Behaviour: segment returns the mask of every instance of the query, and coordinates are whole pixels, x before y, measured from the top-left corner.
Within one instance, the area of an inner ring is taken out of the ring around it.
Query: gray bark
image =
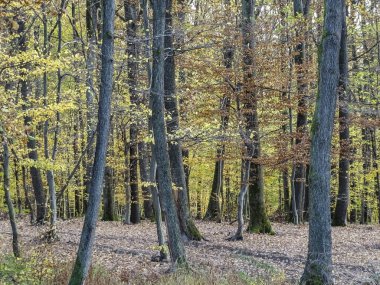
[[[248,153],[252,154],[250,160],[249,189],[249,203],[250,219],[248,227],[248,232],[261,233],[272,233],[271,225],[267,216],[265,206],[264,194],[263,167],[257,160],[261,156],[260,137],[257,108],[257,91],[251,85],[254,75],[254,64],[253,53],[255,44],[254,39],[254,30],[255,0],[242,0],[242,27],[243,49],[244,86],[243,88],[244,94],[242,98],[246,127],[246,140],[252,140],[252,144],[248,143]]]
[[[0,125],[0,135],[2,136],[3,152],[3,182],[5,195],[5,199],[7,204],[9,216],[12,232],[12,243],[13,253],[15,257],[20,257],[20,251],[18,241],[18,234],[16,222],[15,213],[10,193],[9,160],[9,149],[7,139]]]
[[[98,16],[97,8],[99,4],[99,0],[86,0],[86,29],[88,41],[87,57],[86,62],[86,107],[87,111],[86,115],[87,135],[87,142],[90,141],[95,125],[94,114],[95,116],[94,98],[95,94],[94,77],[97,61],[97,36],[96,34],[98,22]],[[86,169],[86,173],[84,181],[85,187],[83,210],[86,211],[92,171],[92,165],[94,154],[94,148],[90,145],[87,151],[85,163]]]
[[[95,237],[95,232],[101,198],[102,188],[106,158],[110,126],[110,113],[114,64],[113,58],[114,52],[114,28],[115,6],[114,0],[104,0],[103,5],[103,24],[101,54],[101,79],[98,115],[98,122],[97,126],[98,134],[96,144],[95,154],[89,193],[88,207],[86,213],[81,237],[76,259],[69,283],[70,285],[83,284],[87,276],[91,261],[92,250]]]
[[[178,217],[172,191],[172,182],[170,170],[170,165],[166,133],[164,114],[164,45],[165,23],[165,15],[166,1],[160,0],[153,0],[153,57],[152,80],[151,88],[152,116],[152,124],[155,141],[154,147],[158,170],[158,181],[160,189],[160,196],[165,216],[165,220],[167,227],[168,239],[171,261],[173,265],[187,266],[185,251],[181,237]]]
[[[330,201],[331,157],[331,143],[337,97],[337,90],[339,79],[339,54],[341,39],[343,12],[343,0],[325,0],[325,6],[324,29],[321,45],[319,73],[318,92],[312,126],[311,131],[311,151],[309,185],[310,189],[309,198],[309,208],[309,230],[308,253],[306,264],[301,280],[301,284],[332,284],[332,253]]]
[[[172,0],[166,0],[165,37],[164,41],[166,54],[165,53],[164,75],[165,109],[170,115],[170,119],[166,121],[166,125],[168,134],[173,136],[172,141],[168,144],[172,178],[178,194],[178,212],[181,232],[189,239],[194,240],[200,240],[202,237],[191,218],[189,210],[189,203],[187,194],[186,179],[183,162],[182,151],[182,144],[181,140],[175,137],[176,133],[179,129],[179,116],[178,103],[175,94],[176,90],[175,73],[175,61],[174,56],[172,7]]]
[[[138,55],[137,36],[138,6],[138,1],[124,0],[125,18],[127,25],[127,45],[128,59],[127,63],[128,67],[128,83],[131,105],[131,113],[133,114],[138,104],[139,99],[137,92],[137,81],[138,63],[137,59]],[[138,179],[138,131],[137,118],[133,116],[130,126],[130,151],[129,155],[130,159],[130,177],[131,199],[131,222],[135,224],[140,222],[139,190]]]
[[[350,165],[349,160],[349,149],[350,145],[349,128],[349,114],[348,97],[346,92],[348,83],[348,70],[347,47],[346,9],[344,4],[343,11],[343,17],[341,41],[339,60],[340,77],[339,84],[339,141],[340,146],[339,161],[339,175],[338,179],[339,183],[338,193],[333,223],[334,226],[347,226],[347,211],[349,203],[349,169]]]
[[[43,224],[45,219],[46,210],[44,189],[40,170],[34,166],[30,167],[30,171],[34,193],[35,198],[37,206],[36,221],[37,224]],[[32,121],[32,117],[28,115],[24,115],[24,124],[26,128],[26,134],[28,138],[27,143],[27,147],[29,151],[28,156],[30,160],[37,161],[38,159],[38,155],[36,147],[36,140],[34,131],[28,130],[30,127]],[[17,32],[20,37],[18,39],[18,50],[21,52],[27,52],[27,46],[25,30],[25,24],[24,20],[20,19],[16,22],[18,23],[18,28]],[[27,80],[20,80],[21,88],[21,94],[23,101],[23,106],[22,104],[23,111],[26,111],[30,106],[28,84]]]
[[[305,82],[305,76],[304,72],[305,66],[305,42],[301,42],[296,45],[295,66],[297,74],[297,91],[299,99],[297,109],[297,118],[296,122],[297,128],[297,134],[295,142],[296,146],[301,145],[306,135],[307,119],[307,85]],[[303,222],[304,218],[304,203],[306,175],[306,167],[304,162],[302,161],[303,157],[301,157],[295,162],[294,169],[294,176],[293,178],[294,188],[293,200],[291,201],[296,203],[292,208],[293,220],[295,224]],[[304,19],[307,17],[308,9],[308,1],[294,0],[294,16],[302,15]],[[299,30],[295,33],[300,36]]]

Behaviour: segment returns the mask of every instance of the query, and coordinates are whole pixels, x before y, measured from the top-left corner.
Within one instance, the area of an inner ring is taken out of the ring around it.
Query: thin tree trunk
[[[332,251],[331,228],[330,201],[331,157],[331,145],[337,96],[337,89],[339,81],[339,54],[341,39],[343,12],[344,5],[342,0],[325,0],[324,32],[322,37],[320,58],[318,91],[314,115],[311,130],[311,151],[309,185],[310,191],[309,196],[310,206],[308,252],[307,259],[303,274],[300,283],[303,284],[332,284]]]
[[[43,224],[45,219],[46,210],[44,189],[40,170],[34,166],[30,166],[30,171],[34,193],[35,198],[37,206],[36,221],[37,224]],[[32,122],[31,116],[25,114],[24,119],[24,124],[26,128],[27,139],[27,147],[29,151],[28,158],[36,162],[38,159],[37,147],[36,143],[35,134],[32,130],[28,130]],[[20,52],[27,52],[27,46],[25,28],[25,24],[24,20],[20,19],[17,21],[18,25],[18,30],[17,32],[19,36],[18,41],[18,48]],[[22,107],[24,112],[28,110],[30,103],[29,97],[28,82],[23,79],[20,80],[21,88],[21,94],[23,101]]]
[[[271,225],[266,213],[264,194],[263,167],[257,160],[261,157],[260,136],[257,108],[258,108],[257,91],[250,86],[254,76],[254,61],[253,57],[254,45],[254,24],[255,0],[242,0],[242,26],[243,48],[244,88],[244,95],[243,100],[244,106],[247,136],[249,140],[252,136],[252,150],[248,148],[248,153],[252,153],[253,160],[251,160],[249,179],[249,201],[250,219],[247,231],[254,233],[272,233]]]
[[[101,71],[101,80],[99,101],[98,120],[97,128],[98,132],[91,182],[90,186],[88,206],[86,213],[81,237],[76,259],[69,283],[71,285],[79,285],[83,284],[87,276],[91,262],[92,250],[95,238],[95,232],[101,198],[103,180],[106,161],[106,157],[110,127],[110,112],[113,80],[114,30],[115,6],[114,0],[104,0],[103,5],[103,35],[101,51],[102,58]]]
[[[7,204],[10,222],[12,230],[12,243],[13,253],[15,257],[20,257],[20,251],[18,241],[18,234],[16,222],[15,214],[12,201],[10,193],[9,160],[9,151],[7,139],[4,134],[0,124],[0,134],[2,135],[3,153],[3,175],[5,198]]]
[[[172,0],[166,0],[165,37],[164,43],[165,45],[164,82],[165,102],[165,109],[170,115],[171,120],[167,120],[166,125],[168,134],[174,136],[173,141],[168,145],[172,178],[178,192],[178,211],[181,233],[191,240],[201,240],[202,236],[197,228],[190,215],[188,203],[189,204],[186,187],[186,179],[184,169],[182,153],[182,144],[180,139],[174,137],[179,129],[179,113],[177,100],[175,94],[176,90],[175,73],[175,62],[174,57],[172,8]]]
[[[348,81],[348,70],[347,47],[347,36],[346,17],[345,12],[346,8],[344,6],[343,12],[344,12],[342,28],[341,42],[339,58],[339,63],[340,77],[338,90],[339,94],[339,142],[340,146],[339,161],[339,184],[337,201],[334,215],[333,224],[335,226],[347,226],[347,211],[350,197],[349,196],[349,184],[350,186],[349,177],[350,176],[349,169],[350,165],[349,160],[349,120],[348,97],[346,92]]]
[[[128,72],[128,83],[131,105],[131,112],[134,113],[139,101],[137,91],[137,83],[138,61],[137,62],[138,53],[137,40],[138,2],[131,0],[124,0],[125,18],[127,25],[127,32]],[[140,222],[139,190],[138,183],[138,133],[137,118],[133,116],[130,126],[130,182],[131,194],[131,222],[135,224]]]
[[[297,74],[297,91],[299,100],[298,101],[297,119],[296,123],[297,127],[297,134],[295,144],[304,147],[302,144],[306,135],[307,119],[307,85],[305,81],[304,67],[305,63],[305,42],[301,42],[296,45],[295,66]],[[298,218],[293,220],[298,223],[303,222],[304,196],[304,192],[306,180],[306,171],[305,162],[299,160],[303,159],[303,156],[294,163],[294,173],[294,200],[295,204],[292,209],[298,212],[296,213],[293,211],[293,216],[296,214]],[[308,14],[308,6],[310,1],[294,0],[294,15],[302,15],[305,20]],[[299,30],[295,33],[299,36]]]
[[[28,208],[30,212],[30,221],[32,225],[34,222],[34,213],[35,211],[33,206],[29,198],[29,187],[27,184],[27,171],[25,166],[22,166],[22,179],[23,187],[24,191],[26,208]]]
[[[153,3],[153,57],[152,80],[151,88],[152,116],[152,124],[155,142],[154,147],[158,170],[158,181],[160,189],[160,197],[162,201],[168,237],[168,242],[172,265],[187,266],[185,251],[181,237],[178,217],[172,191],[172,182],[170,170],[170,164],[167,141],[164,114],[164,66],[165,62],[164,55],[165,16],[166,1],[154,0]]]
[[[125,160],[124,167],[125,167],[124,172],[124,179],[125,195],[126,201],[124,217],[123,223],[128,225],[132,223],[130,219],[131,215],[131,195],[130,182],[129,161],[129,150],[130,148],[128,140],[127,142],[127,137],[126,128],[122,126],[122,138],[124,146],[124,162]]]
[[[97,57],[97,37],[96,32],[98,23],[97,14],[97,7],[99,4],[99,0],[86,0],[86,29],[88,41],[87,57],[86,62],[86,107],[87,111],[86,115],[87,135],[87,142],[91,141],[95,124],[94,115],[95,114],[94,99],[96,90],[94,84],[94,74],[96,69]],[[85,185],[85,190],[83,204],[83,209],[85,213],[87,209],[88,198],[92,172],[92,165],[94,154],[94,148],[91,144],[87,151],[85,163],[86,167],[86,173],[84,181]]]

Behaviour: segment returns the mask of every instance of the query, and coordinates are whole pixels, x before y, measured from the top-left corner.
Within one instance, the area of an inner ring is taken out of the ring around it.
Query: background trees
[[[310,137],[313,112],[318,96],[318,49],[323,33],[323,5],[317,1],[181,1],[166,1],[166,27],[153,35],[153,7],[149,1],[117,0],[115,22],[115,51],[113,59],[115,74],[112,79],[113,98],[110,109],[110,142],[105,160],[107,174],[101,183],[105,190],[101,209],[104,219],[125,219],[126,224],[153,218],[153,195],[157,186],[168,195],[157,197],[166,212],[165,200],[172,190],[176,207],[172,209],[171,218],[179,220],[181,233],[193,239],[200,239],[201,235],[193,226],[193,217],[234,221],[239,209],[239,221],[250,220],[249,231],[271,233],[270,218],[285,220],[292,216],[296,223],[307,221],[309,186],[306,178],[310,162]],[[101,101],[100,95],[102,27],[106,20],[102,15],[102,2],[97,0],[33,1],[22,0],[0,4],[0,88],[1,124],[8,138],[10,152],[9,177],[10,196],[20,212],[28,212],[38,224],[55,217],[65,219],[83,215],[87,211],[92,168],[95,151],[92,141],[99,138],[99,128],[96,135],[97,106]],[[336,225],[345,225],[348,217],[350,222],[378,223],[380,214],[380,179],[378,166],[379,88],[379,3],[375,1],[347,1],[347,18],[340,49],[340,71],[339,106],[332,130],[331,166],[325,169],[331,176],[329,205]],[[161,182],[167,175],[156,175],[156,162],[161,172],[165,157],[160,157],[167,144],[173,184],[169,181]],[[163,94],[152,76],[152,63],[163,56],[164,70],[154,71],[164,79]],[[161,103],[150,107],[149,96],[157,90],[167,109],[160,111]],[[165,123],[153,136],[153,110]],[[155,55],[152,45],[157,38],[164,38],[164,50]],[[0,188],[0,209],[6,208],[4,190]],[[158,139],[162,143],[160,151],[152,151]]]

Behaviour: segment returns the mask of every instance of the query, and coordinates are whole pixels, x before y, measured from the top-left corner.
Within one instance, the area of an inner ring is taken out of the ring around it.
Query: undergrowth
[[[88,285],[120,285],[124,284],[145,285],[224,285],[232,284],[235,285],[262,285],[266,284],[277,285],[281,285],[286,284],[284,276],[279,274],[274,274],[269,276],[259,278],[250,276],[242,272],[230,273],[210,269],[180,270],[173,273],[168,273],[151,277],[135,275],[132,277],[126,272],[117,277],[112,271],[108,271],[98,265],[91,267],[86,283]],[[28,285],[58,285],[67,284],[70,277],[73,262],[65,263],[54,261],[53,256],[47,256],[41,257],[41,254],[32,254],[27,257],[21,258],[15,258],[9,255],[0,257],[0,284],[9,285],[13,284]]]

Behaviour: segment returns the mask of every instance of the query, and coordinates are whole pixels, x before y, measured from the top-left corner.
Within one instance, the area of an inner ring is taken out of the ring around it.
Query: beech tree
[[[184,246],[181,237],[178,215],[176,209],[172,189],[172,179],[170,169],[170,159],[169,157],[164,114],[164,85],[165,61],[164,56],[165,14],[166,4],[166,0],[154,0],[152,4],[153,8],[153,46],[152,50],[153,54],[152,79],[150,96],[152,105],[152,125],[154,137],[154,150],[158,174],[157,181],[159,185],[160,196],[163,207],[165,218],[171,262],[179,266],[183,266],[187,264]]]
[[[311,131],[311,151],[309,185],[310,183],[309,204],[310,210],[308,252],[306,264],[301,280],[301,284],[332,284],[332,251],[331,228],[330,201],[331,157],[331,145],[339,79],[339,54],[341,43],[341,33],[342,35],[344,1],[338,0],[325,0],[324,22],[321,46],[319,73],[318,90]]]
[[[110,112],[114,66],[113,56],[114,54],[114,28],[115,6],[114,0],[104,0],[102,8],[103,19],[101,57],[102,62],[101,66],[99,103],[97,128],[98,132],[96,143],[94,162],[92,172],[88,204],[76,259],[69,283],[70,285],[83,284],[87,276],[91,262],[92,250],[95,238],[95,232],[101,198],[105,167],[109,133],[110,127]]]

